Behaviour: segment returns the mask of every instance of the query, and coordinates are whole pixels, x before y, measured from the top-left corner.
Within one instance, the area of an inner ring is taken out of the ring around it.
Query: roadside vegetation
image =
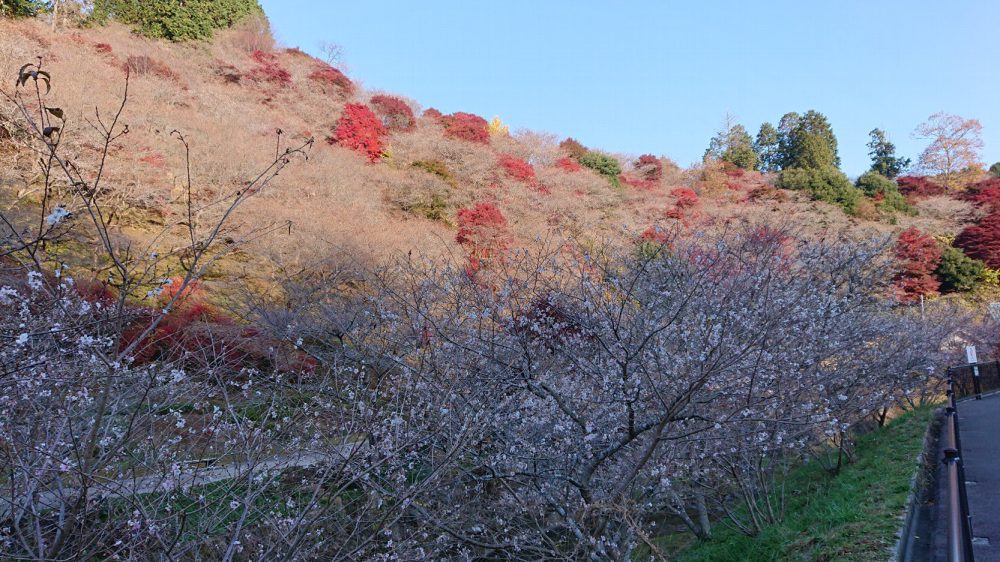
[[[706,561],[862,560],[881,561],[889,558],[896,541],[912,479],[917,470],[916,459],[922,448],[934,406],[925,406],[901,415],[883,427],[861,436],[857,442],[854,461],[833,475],[818,462],[811,462],[792,470],[782,483],[789,497],[783,522],[768,526],[755,536],[748,536],[729,526],[721,525],[709,541],[693,542],[673,559],[685,562]]]

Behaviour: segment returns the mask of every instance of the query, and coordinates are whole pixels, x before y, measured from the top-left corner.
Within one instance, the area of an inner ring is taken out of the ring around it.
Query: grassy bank
[[[900,519],[910,488],[910,482],[933,409],[926,407],[905,414],[883,428],[862,437],[858,440],[856,462],[847,466],[836,476],[831,476],[813,461],[791,472],[788,483],[789,499],[784,523],[769,527],[757,537],[748,537],[722,523],[717,526],[713,540],[694,543],[676,558],[687,562],[700,561],[887,560],[896,539],[895,534],[902,523]]]

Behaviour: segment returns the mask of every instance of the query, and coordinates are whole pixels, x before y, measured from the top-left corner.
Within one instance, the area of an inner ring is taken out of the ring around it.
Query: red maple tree
[[[911,227],[901,233],[893,249],[893,253],[900,265],[901,269],[894,284],[895,291],[899,299],[904,302],[912,302],[919,299],[923,295],[937,294],[941,282],[933,275],[942,258],[942,250],[934,239],[915,228]]]

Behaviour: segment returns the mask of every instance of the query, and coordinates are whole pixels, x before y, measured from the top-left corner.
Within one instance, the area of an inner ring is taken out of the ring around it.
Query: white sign
[[[973,344],[965,347],[968,363],[973,364],[978,363],[977,359],[976,348]]]

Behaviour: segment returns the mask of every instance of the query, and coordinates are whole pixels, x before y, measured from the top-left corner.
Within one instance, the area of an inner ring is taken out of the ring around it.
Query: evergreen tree
[[[761,125],[755,141],[753,147],[759,158],[759,169],[766,172],[774,172],[780,170],[779,132],[770,122],[766,122]]]
[[[779,142],[782,153],[782,168],[818,169],[828,167],[839,167],[840,159],[838,155],[837,142],[827,118],[823,114],[811,109],[801,117],[794,113],[787,114],[782,119],[782,126],[779,126]]]
[[[757,170],[759,159],[758,155],[754,148],[753,139],[741,124],[732,124],[728,117],[724,129],[720,131],[711,139],[709,147],[706,151],[705,156],[727,162],[746,170]]]
[[[869,154],[872,160],[872,164],[871,171],[891,179],[895,178],[910,165],[910,159],[902,157],[895,157],[895,145],[887,139],[885,132],[878,127],[869,132],[871,139],[867,145],[870,150]]]
[[[1000,162],[997,162],[990,166],[989,170],[991,174],[995,177],[1000,178]]]

